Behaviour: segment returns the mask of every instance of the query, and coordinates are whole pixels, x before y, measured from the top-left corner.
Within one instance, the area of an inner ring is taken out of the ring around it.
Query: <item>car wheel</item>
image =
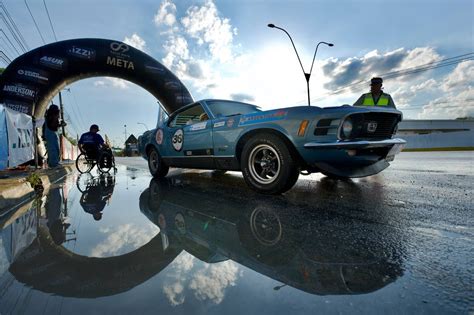
[[[164,163],[160,155],[156,149],[157,148],[153,148],[149,151],[148,156],[148,162],[149,170],[152,176],[157,178],[164,177],[166,176],[169,170],[169,167],[165,164]]]
[[[263,134],[252,137],[244,146],[241,157],[241,167],[244,179],[251,188],[261,193],[268,194],[279,194],[291,189],[298,179],[299,173],[299,169],[295,159],[292,155],[289,149],[283,140],[272,134]]]

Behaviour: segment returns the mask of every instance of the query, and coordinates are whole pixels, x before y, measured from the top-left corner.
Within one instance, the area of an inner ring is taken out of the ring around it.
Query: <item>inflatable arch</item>
[[[72,39],[46,45],[35,49],[20,56],[11,62],[0,77],[0,103],[4,103],[6,107],[37,117],[42,117],[49,103],[56,94],[67,85],[79,80],[92,77],[105,76],[120,78],[134,83],[142,87],[156,97],[168,113],[172,112],[193,101],[191,94],[179,79],[169,70],[156,60],[143,52],[119,41],[103,39]]]
[[[55,244],[46,228],[39,226],[37,238],[16,260],[8,269],[18,281],[36,290],[65,297],[88,298],[94,298],[113,295],[125,292],[146,281],[163,270],[182,252],[173,248],[163,249],[161,235],[157,235],[146,244],[132,252],[120,256],[101,258],[81,256]],[[39,270],[34,272],[30,270]]]

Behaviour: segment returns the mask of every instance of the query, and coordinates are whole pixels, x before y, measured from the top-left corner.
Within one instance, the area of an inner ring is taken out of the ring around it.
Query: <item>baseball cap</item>
[[[381,84],[383,83],[383,79],[380,77],[375,77],[371,79],[371,84],[369,85]]]

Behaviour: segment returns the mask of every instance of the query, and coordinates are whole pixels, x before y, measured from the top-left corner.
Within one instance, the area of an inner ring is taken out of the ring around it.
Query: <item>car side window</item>
[[[196,105],[189,108],[179,113],[170,121],[169,126],[172,127],[180,127],[197,123],[208,120],[209,118],[204,109],[200,104],[196,104]]]

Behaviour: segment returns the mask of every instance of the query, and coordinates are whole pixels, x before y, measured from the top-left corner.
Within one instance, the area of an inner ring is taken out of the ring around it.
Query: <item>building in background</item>
[[[125,143],[124,156],[135,156],[139,155],[138,148],[138,141],[136,137],[132,134],[131,134],[128,138]]]
[[[474,150],[474,119],[457,119],[455,120],[403,120],[399,125],[397,136],[408,141],[404,151],[431,150]]]

